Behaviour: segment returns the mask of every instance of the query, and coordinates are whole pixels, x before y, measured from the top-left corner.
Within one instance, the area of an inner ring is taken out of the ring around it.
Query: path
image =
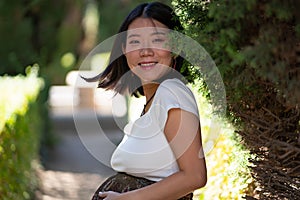
[[[54,129],[53,132],[58,139],[58,143],[53,149],[48,152],[47,158],[45,164],[45,169],[41,171],[40,175],[42,182],[42,191],[37,195],[39,200],[89,200],[100,183],[107,177],[113,173],[111,169],[105,166],[89,153],[78,136],[77,131],[74,125],[74,120],[72,114],[69,110],[57,110],[52,112],[51,117]],[[122,134],[120,130],[113,122],[115,121],[110,117],[99,117],[98,120],[108,137],[113,143],[117,143],[121,140]],[[91,126],[86,128],[85,136],[87,144],[94,144],[99,154],[106,150],[101,147],[101,142],[94,139],[99,137],[99,131]],[[90,112],[83,111],[80,115],[83,120],[87,123],[94,118]]]

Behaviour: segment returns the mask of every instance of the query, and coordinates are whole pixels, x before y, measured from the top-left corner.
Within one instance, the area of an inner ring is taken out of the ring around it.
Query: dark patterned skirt
[[[92,198],[92,200],[98,200],[103,199],[97,195],[99,192],[112,191],[120,193],[122,193],[130,191],[144,187],[152,184],[156,182],[143,178],[137,177],[123,173],[116,173],[118,174],[112,176],[105,180],[105,182],[101,184],[94,194]],[[191,193],[179,199],[180,200],[192,200],[193,198],[193,194]]]

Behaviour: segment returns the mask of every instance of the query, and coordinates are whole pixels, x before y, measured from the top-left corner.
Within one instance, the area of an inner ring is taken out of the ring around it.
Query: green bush
[[[34,68],[27,68],[27,76],[22,76],[10,77],[8,76],[0,77],[0,88],[1,92],[0,97],[1,101],[0,102],[0,200],[16,200],[33,199],[34,195],[33,193],[38,184],[34,169],[39,164],[39,147],[41,132],[40,132],[42,124],[41,117],[39,114],[39,106],[36,102],[40,91],[43,85],[43,81],[37,77],[37,68],[33,67]]]
[[[251,152],[256,156],[256,160],[249,160],[253,165],[251,172],[255,181],[256,187],[252,197],[264,199],[299,199],[300,195],[299,184],[299,164],[295,161],[300,159],[299,149],[300,115],[299,102],[300,96],[299,67],[300,21],[298,9],[300,5],[299,1],[293,0],[274,0],[270,1],[248,0],[210,0],[173,0],[173,4],[187,29],[186,34],[198,41],[210,54],[214,60],[222,76],[226,91],[226,97],[228,108],[227,116],[235,126],[236,132],[241,135],[244,143]]]
[[[81,42],[84,36],[81,23],[85,5],[83,0],[70,1],[64,0],[30,0],[26,1],[12,0],[2,0],[0,4],[0,44],[0,55],[1,59],[0,64],[0,75],[8,75],[13,76],[19,74],[24,74],[24,67],[38,62],[41,66],[40,71],[41,76],[49,78],[54,84],[64,84],[65,76],[69,70],[70,71],[73,65],[67,66],[62,65],[62,59],[64,55],[70,55],[77,57],[81,50],[83,45]]]
[[[206,157],[208,176],[208,181],[205,187],[198,190],[194,192],[194,195],[199,197],[199,200],[213,199],[224,200],[236,200],[243,199],[247,193],[251,192],[250,188],[251,188],[253,181],[250,171],[249,166],[249,162],[248,160],[250,157],[249,151],[245,149],[242,145],[237,142],[236,136],[231,128],[227,129],[223,128],[218,139],[216,144],[212,150]]]
[[[199,106],[201,129],[203,144],[206,157],[208,181],[205,187],[197,190],[194,193],[195,198],[200,200],[213,199],[219,199],[223,200],[232,199],[242,199],[247,194],[252,191],[251,186],[252,188],[253,179],[250,172],[250,164],[248,160],[251,156],[250,153],[241,142],[241,138],[234,132],[234,128],[229,123],[215,115],[213,111],[213,107],[205,97],[205,93],[199,91],[199,87],[203,83],[196,81],[191,87],[196,98]]]

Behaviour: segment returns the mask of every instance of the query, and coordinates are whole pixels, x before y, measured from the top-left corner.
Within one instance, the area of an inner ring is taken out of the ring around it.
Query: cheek
[[[137,54],[136,56],[134,52],[129,52],[131,53],[126,53],[125,56],[128,64],[130,68],[132,68],[136,66],[136,60]]]
[[[170,65],[172,61],[172,57],[171,52],[163,50],[160,50],[160,52],[158,52],[158,55],[164,60],[164,64],[169,65]]]

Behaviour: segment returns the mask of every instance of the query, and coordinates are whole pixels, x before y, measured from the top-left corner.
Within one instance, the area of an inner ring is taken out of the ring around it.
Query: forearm
[[[196,189],[204,186],[206,182],[206,177],[203,177],[203,181],[199,176],[191,174],[187,174],[186,172],[182,171],[180,171],[158,182],[146,187],[133,191],[129,192],[126,196],[128,195],[129,199],[134,199],[141,200],[139,199],[148,200],[173,200],[178,199],[195,190]]]

